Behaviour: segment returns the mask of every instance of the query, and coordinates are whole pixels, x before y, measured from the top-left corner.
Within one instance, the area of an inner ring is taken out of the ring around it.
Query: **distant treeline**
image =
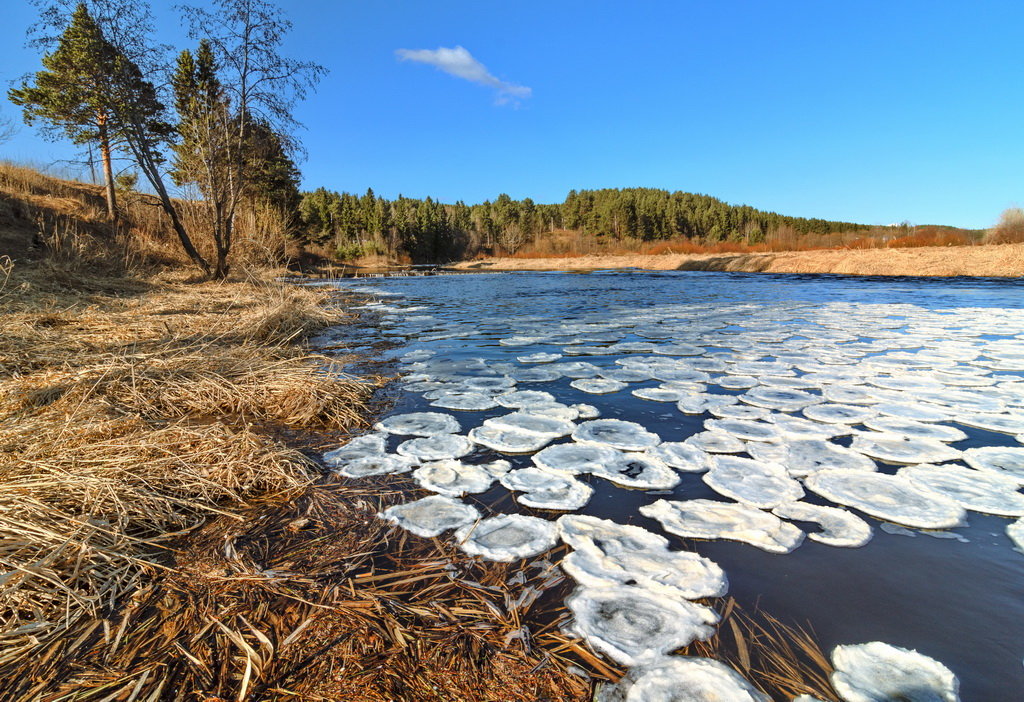
[[[556,230],[573,230],[588,236],[618,240],[650,241],[687,239],[704,244],[731,241],[758,244],[781,230],[794,235],[842,233],[869,229],[868,225],[784,216],[746,206],[734,206],[707,195],[642,188],[570,191],[563,204],[539,205],[530,199],[514,200],[506,194],[480,204],[443,204],[428,197],[423,200],[401,197],[388,201],[369,190],[362,196],[320,189],[303,193],[300,209],[303,233],[308,242],[321,245],[341,259],[369,255],[407,256],[417,262],[446,261],[479,253],[512,253]]]

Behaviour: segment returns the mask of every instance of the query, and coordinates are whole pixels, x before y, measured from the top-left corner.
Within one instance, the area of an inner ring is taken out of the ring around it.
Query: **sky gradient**
[[[991,226],[1005,207],[1024,205],[1024,53],[1020,49],[1024,2],[906,1],[835,3],[818,0],[624,3],[595,0],[558,2],[385,2],[280,2],[295,26],[285,49],[293,57],[318,61],[330,70],[316,93],[296,110],[308,156],[302,165],[304,187],[420,197],[479,202],[501,193],[559,203],[569,189],[642,186],[706,193],[731,202],[792,215],[879,224],[906,221],[978,228]],[[37,54],[24,48],[24,31],[36,14],[27,0],[7,0],[0,32],[0,86],[39,66]],[[24,126],[12,141],[0,147],[0,158],[47,165],[74,153],[67,144],[45,142]],[[181,48],[190,45],[169,3],[154,3],[164,40]],[[13,104],[2,102],[0,115],[20,119]]]

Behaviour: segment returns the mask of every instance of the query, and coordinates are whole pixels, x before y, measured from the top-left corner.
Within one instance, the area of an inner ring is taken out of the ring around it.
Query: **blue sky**
[[[1024,204],[1024,53],[1020,49],[1024,2],[755,0],[614,2],[600,0],[489,2],[281,1],[295,27],[286,49],[293,57],[316,60],[331,70],[316,93],[297,109],[308,157],[302,165],[305,186],[384,194],[478,202],[503,192],[541,202],[560,202],[570,188],[647,186],[692,191],[787,214],[872,223],[909,222],[989,227],[1004,208]],[[38,56],[22,47],[35,10],[24,0],[7,0],[0,32],[0,80],[3,84],[38,67]],[[0,147],[0,157],[43,164],[68,157],[71,148],[41,140],[25,126],[13,141]],[[162,24],[162,39],[180,47],[188,45],[170,3],[154,3]],[[0,114],[17,117],[14,106],[2,103]],[[458,48],[465,52],[434,54],[422,52]],[[424,61],[441,62],[458,76]]]

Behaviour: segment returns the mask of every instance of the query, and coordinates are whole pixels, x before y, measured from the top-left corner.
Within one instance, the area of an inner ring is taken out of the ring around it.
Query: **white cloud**
[[[440,70],[449,74],[472,82],[490,87],[496,90],[496,103],[518,105],[520,101],[530,97],[532,93],[531,88],[502,81],[490,73],[485,66],[476,59],[462,46],[451,48],[441,47],[435,50],[419,49],[420,50],[398,49],[396,54],[400,60],[407,60],[431,65]]]

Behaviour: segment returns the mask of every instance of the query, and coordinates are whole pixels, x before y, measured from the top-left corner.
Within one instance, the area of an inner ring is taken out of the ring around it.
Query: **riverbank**
[[[457,263],[452,267],[463,270],[516,271],[553,271],[619,268],[636,268],[648,270],[677,270],[778,273],[907,276],[976,276],[1015,277],[1024,275],[1024,244],[974,246],[839,250],[821,250],[742,254],[710,254],[600,255],[560,258],[492,258]]]
[[[352,320],[325,292],[252,279],[199,284],[174,271],[147,277],[102,277],[42,262],[0,273],[0,532],[4,546],[0,556],[0,697],[7,699],[290,699],[403,700],[444,698],[525,700],[584,699],[590,684],[503,637],[518,628],[519,610],[492,611],[489,600],[519,597],[508,567],[467,563],[454,548],[403,536],[374,514],[403,496],[405,476],[356,485],[324,473],[315,456],[366,429],[375,414],[374,393],[385,379],[340,374],[338,358],[312,353],[301,340],[322,328]],[[464,581],[452,578],[452,568],[462,568]]]

